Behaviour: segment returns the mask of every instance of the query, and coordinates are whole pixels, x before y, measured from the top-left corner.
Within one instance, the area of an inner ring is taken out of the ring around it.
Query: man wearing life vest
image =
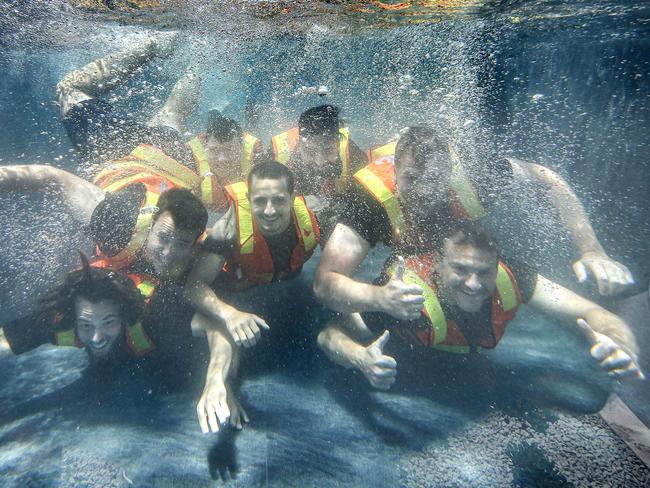
[[[307,110],[300,115],[298,126],[272,137],[273,159],[288,166],[295,174],[297,193],[318,199],[317,216],[326,236],[334,226],[339,210],[340,195],[347,193],[353,173],[367,163],[366,156],[351,139],[349,129],[341,126],[338,108],[331,105],[321,105]]]
[[[497,259],[498,249],[493,239],[475,223],[462,223],[442,242],[441,251],[423,255],[389,260],[380,281],[398,280],[407,285],[418,285],[423,291],[424,302],[418,304],[417,316],[410,320],[397,320],[385,313],[349,314],[337,319],[321,332],[318,339],[319,345],[333,361],[343,366],[359,369],[373,386],[386,390],[395,382],[397,361],[383,352],[390,337],[406,345],[429,348],[448,353],[465,354],[478,352],[484,348],[494,348],[504,335],[508,323],[515,318],[522,303],[562,320],[590,341],[592,356],[609,375],[617,379],[644,377],[638,366],[638,347],[633,333],[623,320],[598,305],[543,277],[527,266],[513,261],[507,264]]]
[[[87,259],[82,257],[83,268],[68,273],[61,284],[42,299],[36,311],[28,316],[3,325],[4,337],[14,354],[21,354],[47,343],[62,346],[84,347],[92,362],[102,363],[109,362],[117,363],[128,358],[141,358],[156,349],[155,336],[158,331],[149,328],[144,319],[144,305],[156,286],[156,280],[142,275],[127,275],[104,268],[90,267]]]
[[[291,278],[300,272],[304,263],[310,258],[319,241],[318,223],[302,197],[295,195],[293,175],[287,167],[275,161],[267,161],[254,166],[246,181],[226,186],[231,208],[209,233],[203,246],[222,256],[223,270],[215,284],[216,293],[223,299],[234,292],[262,284],[267,284]],[[234,379],[238,373],[240,350],[238,346],[247,347],[255,345],[260,337],[260,329],[269,327],[264,320],[251,314],[244,314],[231,305],[218,309],[212,317],[216,318],[221,315],[221,321],[241,324],[241,331],[233,334],[235,344],[221,356],[221,362],[209,373],[212,378],[220,378],[226,370]],[[215,416],[206,416],[200,408],[199,419],[203,417],[204,431],[219,429]],[[204,396],[213,395],[211,385],[206,385]],[[223,390],[223,384],[215,384],[213,388],[218,392]],[[232,388],[227,384],[226,392]]]
[[[262,155],[262,148],[261,141],[250,133],[243,131],[240,125],[232,119],[225,117],[217,110],[211,110],[208,114],[208,122],[206,131],[190,140],[188,145],[192,151],[195,165],[195,170],[200,179],[200,191],[203,202],[208,206],[208,201],[215,210],[222,211],[227,207],[226,196],[223,190],[223,186],[244,180],[254,164]]]
[[[582,255],[580,263],[591,266],[598,278],[602,292],[612,292],[630,281],[629,270],[604,254],[578,201],[565,183],[549,171],[534,164],[503,160],[504,167],[498,171],[501,179],[491,178],[474,185],[454,159],[448,143],[427,127],[412,127],[402,133],[395,147],[395,156],[383,155],[355,174],[356,191],[350,192],[347,207],[322,253],[314,284],[316,296],[332,309],[341,312],[386,311],[398,319],[413,317],[412,307],[423,299],[421,287],[392,281],[381,288],[351,279],[351,275],[364,260],[371,246],[381,241],[399,254],[417,255],[435,248],[435,239],[458,218],[480,219],[485,213],[489,202],[509,189],[508,182],[528,177],[536,181],[545,180],[541,184],[557,207]]]
[[[84,171],[97,186],[107,191],[114,191],[136,182],[157,186],[161,181],[165,184],[159,191],[170,188],[188,188],[200,197],[208,210],[223,212],[226,204],[220,168],[216,168],[213,141],[222,136],[217,123],[208,127],[207,137],[202,135],[185,144],[183,136],[187,132],[186,121],[193,111],[199,98],[201,82],[195,67],[190,67],[175,85],[164,106],[145,125],[122,113],[106,101],[97,97],[124,83],[131,74],[157,55],[164,54],[175,36],[166,34],[161,34],[138,42],[126,49],[96,60],[81,68],[70,72],[57,84],[57,97],[67,133],[84,161]],[[254,137],[241,134],[244,141],[237,164],[248,164],[259,148]]]

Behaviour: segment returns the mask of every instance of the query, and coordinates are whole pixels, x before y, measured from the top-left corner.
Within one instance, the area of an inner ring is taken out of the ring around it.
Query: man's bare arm
[[[633,374],[642,378],[642,374],[638,368],[637,361],[639,350],[635,337],[629,326],[619,317],[593,302],[580,296],[568,289],[538,274],[534,293],[528,304],[532,307],[550,315],[556,316],[564,323],[585,333],[593,342],[592,355],[594,347],[605,348],[599,343],[607,343],[606,347],[610,349],[608,356],[628,356],[630,360],[622,370],[624,375]]]
[[[103,199],[105,195],[104,191],[97,186],[67,171],[48,165],[35,164],[33,165],[26,165],[4,166],[0,167],[0,191],[15,192],[48,192],[53,191],[61,194],[74,217],[84,223],[89,223],[93,210]]]
[[[205,315],[213,320],[204,322],[211,327],[216,327],[223,325],[237,346],[250,347],[257,343],[261,334],[260,328],[269,329],[268,324],[260,317],[254,314],[243,312],[221,300],[210,286],[215,280],[222,268],[225,260],[223,256],[206,252],[202,252],[195,261],[189,275],[184,289],[185,295],[197,312]]]
[[[421,287],[404,283],[401,278],[391,279],[385,286],[378,286],[354,280],[350,277],[368,255],[370,244],[352,229],[342,224],[337,224],[322,253],[314,282],[314,292],[321,301],[333,310],[344,313],[376,311],[384,312],[400,319],[412,319],[418,317],[424,301]]]
[[[347,368],[351,368],[361,371],[375,388],[388,389],[395,381],[397,364],[394,358],[383,354],[383,349],[391,334],[387,330],[379,337],[366,346],[364,344],[372,339],[373,335],[359,314],[345,314],[328,325],[318,336],[318,342],[319,346],[333,362]]]
[[[592,274],[597,282],[600,294],[609,295],[616,293],[626,286],[634,283],[631,273],[626,266],[611,259],[604,250],[597,238],[587,215],[581,203],[567,182],[559,175],[552,170],[540,165],[510,158],[509,160],[516,178],[534,181],[542,185],[558,212],[574,243],[580,254],[580,258],[574,265],[574,270],[580,282],[584,282],[587,278],[588,273]]]

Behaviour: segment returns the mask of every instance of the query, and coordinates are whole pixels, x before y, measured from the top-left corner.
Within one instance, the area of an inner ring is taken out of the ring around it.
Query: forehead
[[[157,235],[162,234],[173,234],[181,238],[187,238],[191,239],[194,237],[190,231],[183,229],[177,229],[173,216],[170,211],[165,211],[158,216],[152,228],[152,232]]]
[[[286,178],[282,177],[278,178],[259,178],[253,175],[249,192],[250,198],[261,197],[268,197],[273,196],[288,195],[288,191]]]
[[[78,296],[75,300],[75,309],[77,316],[88,318],[92,317],[97,318],[102,318],[111,315],[119,315],[120,309],[119,305],[116,301],[108,299],[102,299],[98,301],[92,301],[82,296]]]
[[[305,134],[300,137],[303,144],[305,144],[316,147],[319,146],[327,147],[331,146],[335,144],[338,145],[339,139],[338,134],[323,134],[319,135],[309,134]]]
[[[496,252],[482,249],[470,244],[454,244],[451,240],[447,239],[444,244],[445,252],[444,256],[446,261],[452,264],[460,264],[470,266],[491,266],[496,265],[497,255],[496,257]]]

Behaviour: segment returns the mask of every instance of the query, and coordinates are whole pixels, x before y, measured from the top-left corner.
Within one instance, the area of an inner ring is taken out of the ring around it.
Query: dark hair
[[[186,189],[175,188],[164,191],[159,197],[157,206],[158,210],[153,219],[154,224],[163,212],[168,211],[173,216],[175,227],[191,232],[197,239],[205,230],[208,219],[208,214],[206,209],[200,199]]]
[[[126,326],[130,326],[134,324],[142,317],[144,308],[144,298],[132,280],[124,274],[109,269],[91,267],[86,257],[81,252],[82,269],[71,271],[64,276],[63,281],[58,287],[52,290],[38,302],[40,311],[56,310],[65,317],[74,317],[76,299],[82,297],[94,303],[104,299],[114,301],[119,305],[121,318]]]
[[[284,165],[276,161],[269,160],[255,165],[251,170],[248,175],[247,181],[249,189],[251,188],[253,176],[259,179],[279,179],[284,178],[286,182],[288,192],[291,194],[294,192],[294,176],[291,170],[290,170]]]
[[[418,168],[422,168],[433,162],[445,161],[448,165],[448,169],[451,170],[451,160],[448,143],[432,129],[427,126],[412,126],[403,130],[400,136],[395,149],[395,164],[399,165],[404,154],[408,151],[412,151],[414,163]]]
[[[218,142],[223,143],[230,141],[235,137],[243,138],[243,131],[240,125],[232,119],[225,117],[217,110],[213,109],[208,112],[208,120],[206,134],[208,136],[216,138]]]
[[[87,228],[87,232],[99,248],[102,253],[110,257],[115,255],[125,248],[132,238],[140,209],[146,194],[146,187],[140,183],[136,183],[114,192],[107,192],[104,199],[97,205],[92,214],[90,222]]]
[[[301,114],[298,122],[299,132],[301,136],[319,136],[338,137],[339,129],[339,112],[338,108],[332,105],[320,105],[322,106],[313,107],[305,111]]]
[[[451,228],[446,237],[455,245],[470,245],[479,249],[497,254],[499,250],[499,244],[478,222],[474,221],[465,220],[456,222]]]

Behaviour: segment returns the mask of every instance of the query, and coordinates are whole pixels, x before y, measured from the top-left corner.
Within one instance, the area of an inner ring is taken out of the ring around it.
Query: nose
[[[276,210],[272,203],[273,202],[268,201],[266,205],[264,211],[264,215],[267,217],[271,217],[275,216],[276,212]]]
[[[102,342],[104,338],[103,334],[99,331],[96,330],[94,333],[92,340],[93,343],[98,343]]]
[[[465,285],[468,289],[472,291],[476,291],[480,290],[482,286],[480,282],[476,273],[472,273],[469,277],[465,282]]]
[[[160,254],[164,257],[168,257],[171,253],[171,246],[165,246],[163,247],[162,248]]]

